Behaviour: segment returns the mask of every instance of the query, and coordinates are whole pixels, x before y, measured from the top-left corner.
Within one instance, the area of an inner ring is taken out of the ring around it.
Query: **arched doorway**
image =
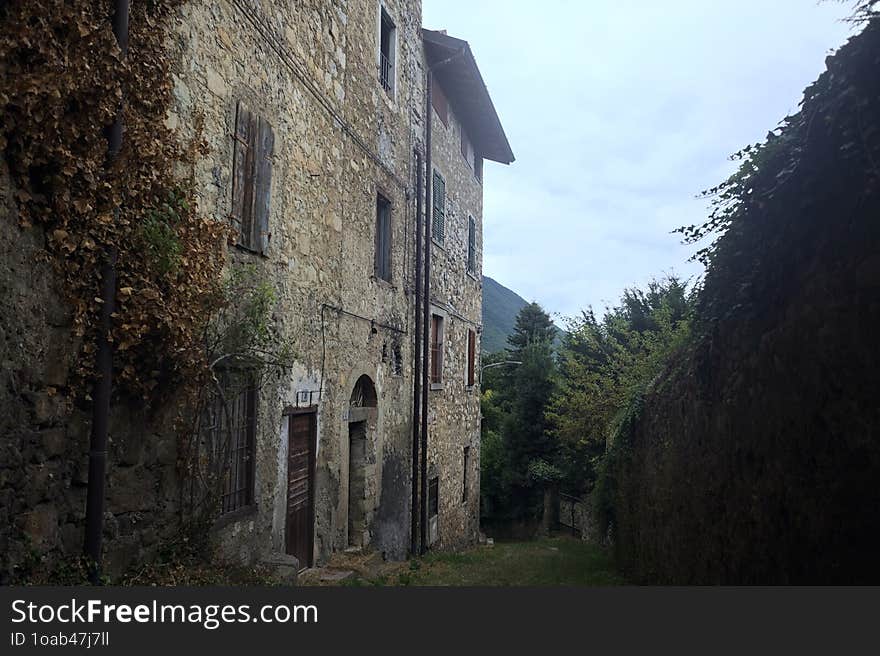
[[[377,394],[372,379],[366,375],[361,375],[356,382],[350,398],[348,431],[349,435],[348,492],[348,543],[350,547],[365,547],[369,541],[370,505],[369,501],[368,468],[372,452],[370,434],[376,427]]]

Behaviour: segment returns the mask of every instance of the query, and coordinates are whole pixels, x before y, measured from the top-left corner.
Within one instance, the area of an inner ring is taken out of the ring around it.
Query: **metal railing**
[[[379,80],[385,90],[388,94],[392,94],[393,76],[393,65],[389,58],[384,53],[380,53]]]

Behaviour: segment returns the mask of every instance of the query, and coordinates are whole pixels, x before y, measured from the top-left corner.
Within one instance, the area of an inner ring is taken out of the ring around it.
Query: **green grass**
[[[615,569],[608,554],[601,548],[567,536],[559,536],[524,542],[496,543],[493,547],[481,546],[459,553],[435,553],[409,563],[406,569],[384,579],[381,584],[423,586],[594,586],[620,585],[626,582]]]

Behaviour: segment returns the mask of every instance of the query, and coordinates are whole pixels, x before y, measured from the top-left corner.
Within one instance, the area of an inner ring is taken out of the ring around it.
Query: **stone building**
[[[421,3],[402,0],[224,0],[184,3],[168,41],[173,63],[174,105],[167,121],[187,138],[198,123],[210,149],[197,170],[199,210],[237,226],[239,242],[229,248],[228,267],[253,266],[278,298],[277,330],[294,345],[295,363],[282,383],[236,387],[238,447],[229,458],[230,476],[213,531],[225,556],[252,563],[280,554],[295,555],[301,568],[326,562],[332,553],[351,548],[376,550],[389,559],[403,559],[411,548],[413,465],[414,370],[422,337],[416,333],[417,210],[432,223],[430,298],[431,331],[426,506],[429,544],[448,549],[475,541],[479,526],[479,341],[481,314],[482,172],[484,158],[510,164],[513,156],[467,43],[421,27]],[[70,342],[69,325],[49,311],[30,306],[7,332],[28,335],[29,347],[42,364],[27,382],[34,397],[5,439],[8,452],[49,472],[45,492],[23,496],[14,479],[3,478],[12,518],[43,550],[78,551],[81,544],[86,415],[57,407],[40,392],[55,376],[52,350]],[[108,481],[108,522],[116,527],[105,541],[111,572],[148,558],[162,536],[162,518],[175,511],[174,442],[168,418],[143,417],[141,428],[132,429],[129,409],[113,408]],[[439,63],[433,85],[433,174],[425,176],[426,84],[428,67]],[[23,255],[11,250],[1,252],[5,267],[21,277],[10,290],[30,276],[53,298],[48,273],[29,271]],[[4,177],[3,231],[15,229],[10,189]],[[431,179],[431,209],[425,213],[425,180]],[[5,361],[16,372],[24,365],[11,353]]]

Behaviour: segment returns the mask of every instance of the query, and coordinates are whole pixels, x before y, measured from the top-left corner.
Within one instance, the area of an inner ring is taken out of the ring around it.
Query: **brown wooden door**
[[[312,566],[313,544],[313,502],[315,419],[315,413],[289,415],[288,473],[286,537],[286,552],[299,558],[301,568]]]

